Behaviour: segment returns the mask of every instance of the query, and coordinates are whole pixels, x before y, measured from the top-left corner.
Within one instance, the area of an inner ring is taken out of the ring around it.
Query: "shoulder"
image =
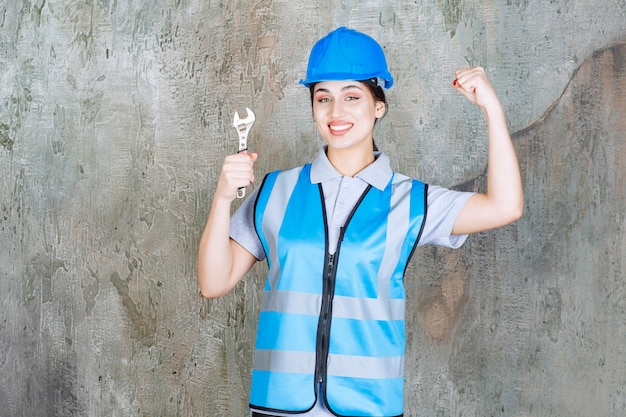
[[[275,189],[286,191],[287,190],[293,190],[296,184],[303,174],[306,175],[311,175],[307,172],[302,171],[306,169],[310,170],[310,164],[301,166],[273,171],[266,174],[259,188],[259,192],[257,201],[269,198],[269,194]]]
[[[391,181],[391,185],[393,190],[395,191],[403,189],[417,191],[421,191],[426,192],[429,187],[427,184],[419,180],[400,173],[395,173],[394,171]]]
[[[299,175],[302,170],[307,168],[310,169],[310,164],[306,164],[306,165],[276,170],[270,172],[266,174],[266,178],[271,177],[276,177],[280,175],[283,176]]]
[[[440,186],[434,185],[428,186],[428,194],[429,204],[439,203],[446,205],[456,200],[461,200],[465,201],[471,197],[475,193],[471,192],[466,192],[453,190]]]
[[[298,177],[304,168],[310,165],[306,165],[295,167],[289,168],[272,171],[266,174],[261,185],[262,188],[266,183],[273,183],[280,177]]]
[[[406,183],[418,183],[423,184],[425,183],[419,180],[420,179],[413,178],[404,174],[396,172],[392,172],[392,182],[393,184]]]

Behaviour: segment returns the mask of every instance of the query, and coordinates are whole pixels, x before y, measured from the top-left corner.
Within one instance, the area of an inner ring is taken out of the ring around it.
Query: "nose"
[[[343,116],[345,112],[344,104],[342,100],[335,100],[333,101],[332,110],[332,116],[335,117]]]

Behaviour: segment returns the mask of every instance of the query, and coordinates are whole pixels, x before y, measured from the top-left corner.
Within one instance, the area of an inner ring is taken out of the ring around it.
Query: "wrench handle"
[[[236,195],[238,199],[244,198],[246,194],[246,187],[239,187],[237,191],[237,195]],[[240,140],[240,146],[244,145],[244,149],[240,149],[238,153],[247,153],[247,148],[245,148],[245,142],[245,140],[243,144]]]

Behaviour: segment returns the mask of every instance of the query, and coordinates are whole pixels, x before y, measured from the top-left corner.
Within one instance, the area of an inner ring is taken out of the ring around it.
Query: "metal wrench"
[[[253,112],[248,108],[246,108],[247,114],[246,119],[240,119],[240,118],[237,112],[235,112],[234,117],[233,125],[237,131],[239,138],[239,153],[247,152],[247,141],[248,135],[255,121],[255,116]],[[237,192],[237,198],[244,198],[246,191],[246,187],[240,187]]]

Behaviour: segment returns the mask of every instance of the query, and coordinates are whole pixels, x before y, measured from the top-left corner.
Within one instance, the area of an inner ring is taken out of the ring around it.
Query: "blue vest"
[[[395,173],[383,192],[369,185],[342,228],[336,253],[329,255],[326,215],[321,185],[310,183],[310,164],[302,167],[268,174],[262,184],[255,205],[255,226],[267,256],[268,272],[260,315],[253,366],[250,405],[253,409],[292,413],[306,412],[314,406],[317,395],[316,384],[322,382],[325,389],[324,401],[329,410],[340,416],[400,416],[403,412],[403,376],[405,341],[405,291],[403,283],[404,272],[422,231],[426,210],[426,184]]]

